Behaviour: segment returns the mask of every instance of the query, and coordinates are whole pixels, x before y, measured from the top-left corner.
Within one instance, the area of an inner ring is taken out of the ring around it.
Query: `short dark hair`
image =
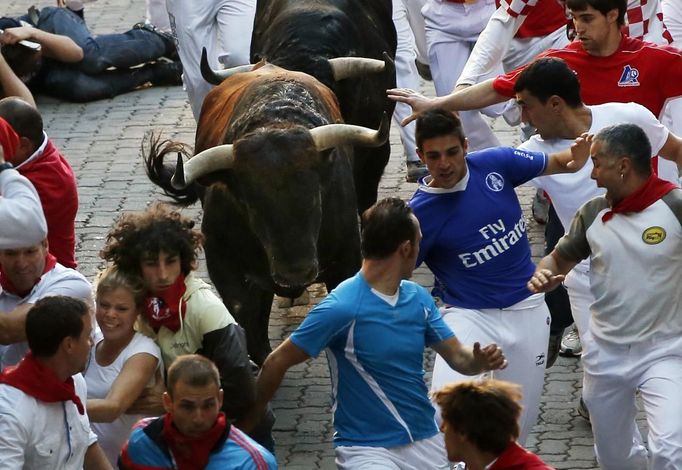
[[[649,176],[652,172],[652,165],[651,160],[652,154],[652,150],[650,142],[646,134],[639,126],[632,124],[618,124],[601,129],[594,138],[594,141],[598,141],[602,143],[601,151],[606,155],[613,158],[624,157],[631,160],[635,172],[643,176]]]
[[[417,148],[421,149],[425,140],[446,135],[456,135],[463,145],[465,137],[461,122],[455,114],[449,111],[442,109],[433,109],[435,110],[426,111],[418,115],[416,122],[415,136]]]
[[[527,91],[537,98],[541,103],[545,104],[551,96],[557,96],[563,99],[569,107],[576,108],[582,105],[582,100],[580,94],[580,84],[576,74],[562,59],[549,57],[545,57],[537,60],[528,65],[519,75],[514,86],[514,93]]]
[[[567,0],[566,3],[567,8],[573,11],[582,11],[586,10],[588,6],[598,10],[602,15],[606,16],[609,11],[616,9],[618,10],[618,15],[617,22],[618,26],[625,26],[625,16],[627,9],[627,0]]]
[[[72,297],[62,296],[53,296],[40,299],[28,312],[25,325],[26,335],[29,347],[35,356],[44,358],[54,356],[63,340],[68,337],[78,338],[82,333],[84,327],[83,317],[89,314],[89,307],[84,301]]]
[[[455,383],[447,385],[433,394],[435,400],[441,409],[442,417],[454,431],[463,435],[481,451],[500,455],[519,435],[519,426],[518,422],[521,411],[521,386],[500,380],[491,379],[482,381],[468,381]]]
[[[198,231],[193,229],[194,221],[189,218],[161,203],[156,203],[143,212],[126,213],[120,216],[117,220],[107,236],[106,244],[100,254],[105,260],[112,262],[122,271],[128,274],[141,275],[141,262],[151,256],[157,256],[162,251],[169,255],[179,255],[182,272],[186,275],[193,270],[198,252],[202,245],[203,235]]]
[[[215,364],[210,360],[198,354],[181,355],[175,359],[168,370],[167,391],[172,398],[175,386],[180,381],[194,387],[202,387],[207,385],[213,383],[220,389],[221,385],[219,372]]]
[[[412,215],[412,210],[405,202],[398,198],[386,198],[376,203],[365,211],[362,216],[361,249],[363,258],[377,260],[386,258],[393,254],[405,240],[415,241],[417,237],[417,228]]]
[[[17,43],[0,47],[0,51],[8,65],[19,80],[25,83],[30,82],[39,72],[42,66],[43,57],[42,56],[42,50],[36,50],[29,48]]]
[[[14,129],[19,136],[28,138],[36,148],[42,144],[44,138],[43,131],[43,121],[41,116],[37,109],[25,101],[17,97],[7,97],[0,100],[0,117],[4,118]]]

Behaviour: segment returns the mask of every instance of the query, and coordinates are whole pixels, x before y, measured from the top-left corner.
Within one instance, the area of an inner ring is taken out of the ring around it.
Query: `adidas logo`
[[[635,68],[631,67],[630,65],[626,65],[618,82],[618,87],[625,87],[640,86],[640,82],[638,80],[639,75],[639,71]]]

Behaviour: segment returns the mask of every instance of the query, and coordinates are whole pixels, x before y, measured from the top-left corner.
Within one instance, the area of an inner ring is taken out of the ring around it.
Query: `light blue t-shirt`
[[[393,306],[373,292],[360,272],[343,282],[312,310],[289,339],[313,358],[326,349],[332,380],[333,406],[335,431],[334,446],[396,447],[433,436],[438,432],[434,419],[434,409],[429,400],[424,380],[423,355],[425,347],[454,336],[443,320],[432,298],[424,288],[410,281],[402,281],[399,288],[397,303]]]
[[[547,154],[500,147],[471,153],[466,158],[468,171],[464,178],[452,189],[430,188],[422,182],[411,200],[410,205],[419,221],[423,237],[417,265],[424,261],[437,278],[433,293],[447,304],[459,307],[476,309],[509,307],[531,295],[526,285],[535,270],[526,233],[526,223],[514,188],[543,173],[547,164]]]

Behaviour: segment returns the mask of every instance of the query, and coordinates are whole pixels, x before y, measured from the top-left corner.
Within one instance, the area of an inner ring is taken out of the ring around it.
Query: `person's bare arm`
[[[675,162],[678,166],[682,166],[682,139],[676,135],[670,132],[666,141],[657,154],[665,159]]]
[[[26,316],[28,312],[33,306],[33,304],[22,304],[11,311],[6,313],[0,313],[0,344],[7,345],[16,343],[26,341],[25,328]]]
[[[49,33],[30,26],[22,26],[5,29],[0,36],[0,43],[5,44],[14,44],[22,40],[30,40],[39,43],[42,48],[42,54],[46,57],[67,63],[73,63],[80,62],[83,58],[83,49],[67,36]]]
[[[88,399],[87,404],[87,413],[91,422],[112,422],[125,413],[142,392],[153,377],[158,364],[158,359],[150,354],[146,353],[138,353],[128,359],[110,389],[106,397],[102,399]]]
[[[565,276],[578,262],[568,260],[563,257],[554,249],[550,254],[544,257],[538,264],[535,272],[528,282],[527,286],[530,291],[534,293],[548,292],[558,287],[565,278]]]
[[[470,347],[463,346],[456,337],[451,337],[433,345],[432,347],[448,364],[452,369],[462,374],[469,375],[474,375],[491,370],[503,369],[507,366],[507,362],[501,349],[496,344],[491,344],[481,348],[480,343],[476,342]]]
[[[126,408],[125,413],[128,414],[137,414],[151,416],[160,415],[164,413],[165,411],[163,404],[163,395],[166,390],[160,371],[157,370],[156,375],[156,379],[154,385],[143,389],[132,403]]]
[[[251,429],[259,422],[268,404],[271,400],[282,381],[287,370],[295,365],[307,360],[311,357],[297,346],[288,338],[284,342],[271,353],[267,357],[261,369],[256,382],[256,400],[253,413],[241,422],[237,422],[237,427],[248,432]]]
[[[480,109],[490,105],[506,101],[510,99],[496,92],[493,86],[493,78],[472,86],[468,86],[441,97],[432,98],[428,98],[410,89],[398,88],[386,90],[389,98],[395,101],[406,103],[412,107],[412,114],[402,121],[400,125],[405,126],[415,119],[419,113],[430,110],[441,108],[452,111],[460,111]]]
[[[555,153],[549,155],[548,163],[543,175],[549,175],[561,173],[573,173],[579,171],[586,163],[590,155],[590,148],[593,136],[583,133],[580,137],[576,138],[574,143],[568,149]]]
[[[0,53],[0,85],[4,94],[4,97],[15,96],[20,98],[32,105],[34,107],[36,107],[36,103],[32,94],[26,85],[19,79],[11,68],[7,63],[3,55]]]
[[[83,466],[84,470],[113,470],[113,468],[108,461],[104,453],[99,444],[95,442],[95,443],[89,446],[85,454],[84,464]]]

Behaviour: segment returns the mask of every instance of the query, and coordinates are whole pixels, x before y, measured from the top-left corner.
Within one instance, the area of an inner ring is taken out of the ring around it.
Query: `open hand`
[[[431,109],[433,106],[433,100],[413,90],[405,88],[396,88],[387,90],[388,98],[394,101],[405,103],[412,107],[412,112],[409,116],[401,121],[401,126],[405,126],[417,118],[418,114],[424,111]]]
[[[574,143],[570,147],[572,159],[566,165],[567,169],[574,172],[581,169],[587,161],[590,156],[590,150],[593,136],[586,133],[584,133],[575,139]]]
[[[502,349],[493,343],[481,348],[480,342],[475,342],[473,346],[473,354],[475,363],[480,367],[481,372],[492,370],[499,370],[507,367],[507,361],[503,353]]]
[[[564,281],[565,275],[554,275],[549,269],[538,269],[533,275],[527,284],[528,289],[533,293],[537,293],[548,292],[554,289]]]

